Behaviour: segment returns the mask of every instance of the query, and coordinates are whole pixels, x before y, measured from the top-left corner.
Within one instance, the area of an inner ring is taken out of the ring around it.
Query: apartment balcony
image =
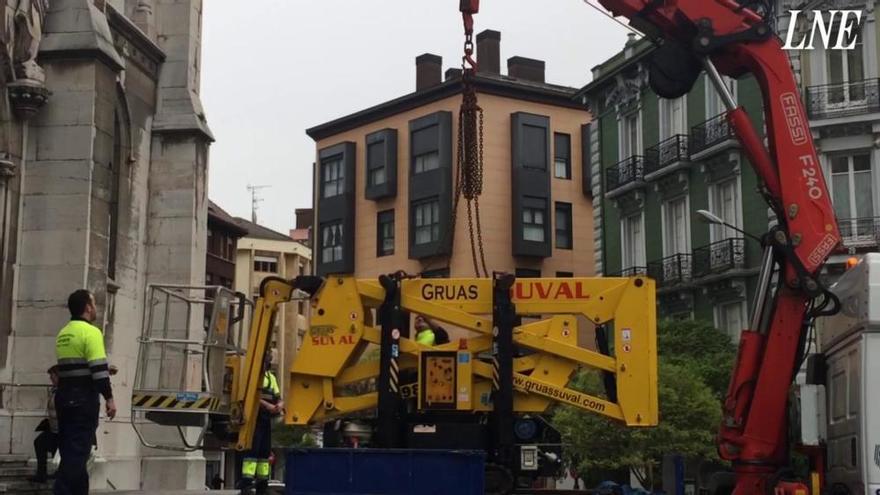
[[[734,146],[738,146],[738,142],[733,129],[728,120],[726,111],[691,128],[690,147],[690,160],[697,161],[703,159],[715,153]]]
[[[639,188],[644,186],[645,158],[640,155],[634,155],[613,165],[606,170],[606,193],[608,197],[614,197],[634,189]]]
[[[874,247],[880,245],[880,217],[868,217],[866,218],[860,218],[838,219],[838,225],[842,240],[842,244],[844,248],[859,248]]]
[[[688,135],[679,134],[662,141],[646,149],[645,156],[645,179],[649,181],[671,172],[685,167],[690,164]]]
[[[609,273],[604,276],[608,277],[629,277],[641,275],[647,275],[648,271],[647,267],[641,267],[638,266],[634,267],[630,267],[614,273]]]
[[[689,282],[691,280],[692,266],[692,256],[689,254],[675,254],[647,264],[647,275],[656,280],[659,288],[671,287]]]
[[[693,250],[692,273],[694,279],[723,274],[732,270],[745,268],[746,261],[745,238],[730,238],[715,242]]]
[[[806,103],[809,119],[814,120],[856,116],[871,113],[880,112],[880,79],[866,79],[868,80],[808,87],[806,91]]]

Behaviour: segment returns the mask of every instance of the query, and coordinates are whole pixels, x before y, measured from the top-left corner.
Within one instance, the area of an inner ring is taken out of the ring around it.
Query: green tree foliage
[[[313,447],[317,445],[310,429],[306,426],[292,425],[286,425],[282,423],[275,423],[272,429],[272,443],[274,447],[286,448],[303,447]]]
[[[658,391],[660,407],[660,419],[658,427],[644,428],[629,428],[600,416],[567,406],[558,408],[554,416],[554,424],[562,434],[568,462],[587,478],[591,472],[629,468],[644,486],[653,486],[659,477],[658,466],[664,454],[675,453],[694,458],[718,459],[713,439],[720,420],[720,399],[726,386],[734,354],[734,348],[725,334],[704,323],[691,321],[677,322],[661,322],[658,329],[659,366],[658,375]],[[599,375],[591,371],[582,371],[573,379],[572,387],[597,395],[605,395]]]
[[[682,321],[664,320],[658,324],[658,355],[661,362],[681,365],[689,368],[696,372],[704,383],[708,385],[719,400],[723,398],[727,388],[736,353],[736,347],[731,341],[728,335],[704,321]]]

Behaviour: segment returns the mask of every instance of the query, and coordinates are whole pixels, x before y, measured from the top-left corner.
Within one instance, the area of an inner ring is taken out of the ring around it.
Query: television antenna
[[[252,211],[251,221],[256,224],[257,222],[257,212],[259,207],[259,203],[265,201],[259,195],[259,191],[263,189],[271,187],[271,185],[254,185],[248,184],[247,187],[248,191],[251,193]]]

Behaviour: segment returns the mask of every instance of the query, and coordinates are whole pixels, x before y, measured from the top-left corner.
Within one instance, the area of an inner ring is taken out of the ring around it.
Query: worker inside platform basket
[[[415,328],[417,332],[416,338],[416,342],[422,345],[429,346],[442,345],[450,342],[449,335],[445,329],[430,319],[419,314],[415,319]]]

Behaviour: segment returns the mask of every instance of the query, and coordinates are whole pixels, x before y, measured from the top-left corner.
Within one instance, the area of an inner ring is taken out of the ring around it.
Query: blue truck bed
[[[285,468],[285,495],[410,495],[414,494],[437,495],[483,495],[485,453],[476,451],[422,450],[396,449],[292,449],[287,452]]]

